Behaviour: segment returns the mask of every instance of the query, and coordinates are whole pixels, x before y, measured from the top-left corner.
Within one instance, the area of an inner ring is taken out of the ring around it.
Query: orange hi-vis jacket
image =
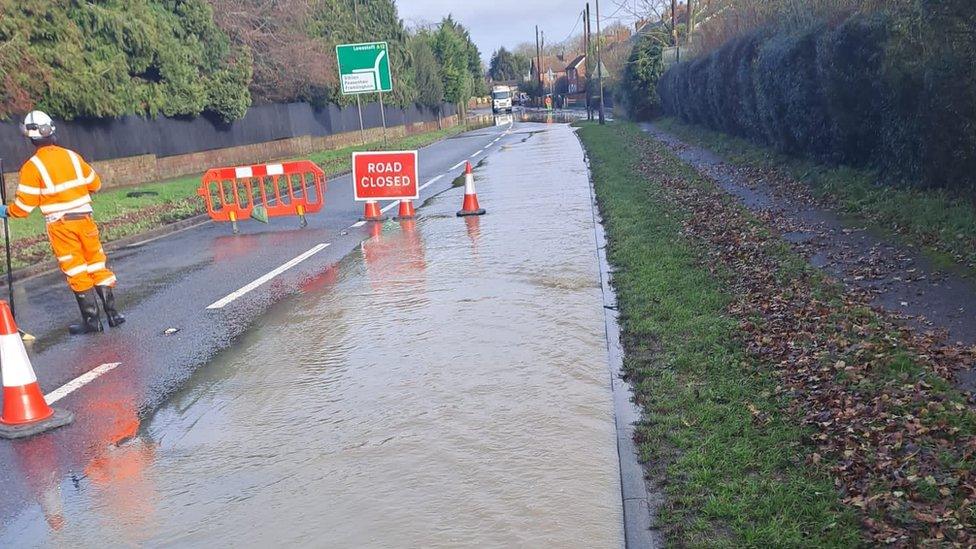
[[[38,206],[49,223],[59,219],[66,213],[92,213],[90,193],[98,190],[101,186],[101,180],[89,164],[79,155],[73,151],[53,145],[39,147],[34,156],[25,163],[20,172],[20,181],[16,194],[16,199],[9,209],[9,216],[23,218]]]
[[[55,255],[70,287],[76,292],[86,292],[96,285],[115,286],[116,276],[106,267],[107,258],[100,242],[98,229],[92,218],[91,193],[101,188],[101,180],[90,165],[79,155],[73,151],[53,145],[39,147],[34,155],[22,166],[14,204],[9,205],[8,212],[11,217],[25,218],[37,207],[47,220],[47,232]]]

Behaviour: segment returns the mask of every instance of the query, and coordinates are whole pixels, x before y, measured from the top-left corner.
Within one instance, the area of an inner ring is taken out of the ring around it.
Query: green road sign
[[[379,92],[392,92],[392,82],[387,42],[373,42],[368,43],[336,45],[336,49],[342,93],[346,95]]]

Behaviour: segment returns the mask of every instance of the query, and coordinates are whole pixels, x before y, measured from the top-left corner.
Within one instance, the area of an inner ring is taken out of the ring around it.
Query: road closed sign
[[[394,200],[403,199],[415,200],[419,198],[419,175],[417,151],[379,151],[375,152],[354,152],[352,157],[354,189],[354,193],[356,201]]]

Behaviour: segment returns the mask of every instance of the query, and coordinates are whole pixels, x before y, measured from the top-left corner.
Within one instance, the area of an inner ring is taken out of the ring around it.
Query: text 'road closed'
[[[414,200],[419,198],[417,151],[380,151],[378,152],[361,152],[353,153],[353,175],[355,200],[368,201],[388,199],[409,199]]]

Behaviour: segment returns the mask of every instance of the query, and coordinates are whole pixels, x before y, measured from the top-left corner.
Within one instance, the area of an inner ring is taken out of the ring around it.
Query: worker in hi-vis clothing
[[[81,324],[69,326],[71,334],[86,334],[103,330],[95,294],[100,298],[109,326],[116,327],[126,320],[117,310],[113,290],[117,277],[106,266],[106,255],[100,242],[98,229],[94,221],[90,193],[98,191],[102,181],[89,164],[76,152],[56,145],[55,127],[50,117],[42,111],[33,111],[27,115],[21,127],[22,132],[36,148],[35,154],[21,167],[15,202],[9,205],[0,205],[0,217],[25,218],[38,207],[46,219],[48,236],[59,265],[76,297],[82,318]]]

